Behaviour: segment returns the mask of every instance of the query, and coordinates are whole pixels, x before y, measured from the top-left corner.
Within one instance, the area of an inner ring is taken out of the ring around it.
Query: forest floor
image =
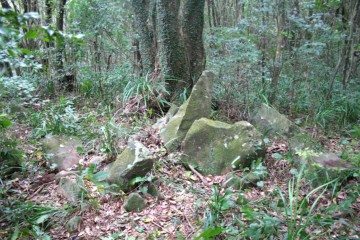
[[[141,213],[129,213],[123,208],[127,193],[108,191],[82,175],[86,194],[79,202],[69,202],[58,193],[55,173],[47,164],[38,141],[31,137],[33,129],[27,124],[15,123],[11,130],[11,135],[17,138],[28,159],[28,171],[17,174],[12,180],[3,180],[2,187],[6,194],[2,195],[1,208],[8,210],[0,214],[0,239],[7,239],[17,231],[21,239],[79,239],[192,239],[204,232],[204,229],[209,228],[214,230],[204,234],[204,239],[240,239],[248,238],[255,239],[303,239],[302,235],[312,239],[360,239],[360,211],[359,178],[350,177],[343,181],[317,188],[304,178],[297,178],[290,162],[286,157],[288,151],[286,142],[268,140],[267,153],[262,165],[266,168],[266,178],[259,184],[240,189],[231,188],[227,183],[227,176],[204,176],[203,180],[195,172],[185,168],[178,160],[178,155],[168,153],[159,142],[157,133],[144,126],[142,131],[152,136],[143,143],[152,151],[155,162],[153,170],[149,175],[156,180],[160,195],[155,198],[143,191],[141,183],[132,192],[141,192],[147,203],[147,207]],[[351,150],[359,155],[360,149],[360,141],[339,136],[331,138],[322,136],[324,145],[336,152],[341,152],[345,146],[340,143],[345,140],[352,143]],[[83,219],[77,230],[71,233],[66,231],[66,223],[72,216],[79,216]],[[83,169],[88,168],[90,158],[101,154],[93,151],[89,154],[83,154],[80,163]],[[26,237],[25,227],[34,231],[38,230],[37,236]],[[47,209],[31,221],[26,217],[39,212],[42,206]],[[241,177],[256,168],[234,173]],[[289,232],[297,233],[294,238],[290,238]],[[289,182],[294,184],[295,188],[291,192],[292,186]],[[221,233],[215,238],[216,232]]]

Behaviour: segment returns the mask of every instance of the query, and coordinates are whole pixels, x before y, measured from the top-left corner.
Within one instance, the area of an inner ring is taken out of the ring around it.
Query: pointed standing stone
[[[166,148],[170,150],[174,150],[178,148],[185,137],[187,133],[194,121],[199,119],[203,117],[210,117],[211,111],[211,102],[214,74],[210,71],[204,71],[194,87],[190,96],[188,100],[182,105],[180,107],[176,115],[172,118],[170,120],[164,129],[159,133],[164,143]]]

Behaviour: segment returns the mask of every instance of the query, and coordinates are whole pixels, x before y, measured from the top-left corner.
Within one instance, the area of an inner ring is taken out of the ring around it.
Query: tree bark
[[[283,63],[282,62],[282,50],[284,39],[283,35],[282,34],[284,24],[285,16],[285,5],[284,0],[280,0],[278,8],[279,8],[279,11],[276,18],[277,38],[276,50],[275,55],[273,67],[272,77],[270,85],[271,89],[271,93],[269,99],[272,104],[274,102],[277,91],[277,87]]]
[[[8,8],[6,9],[11,9],[11,7],[9,3],[8,4],[7,0],[1,0],[1,5],[3,9]]]
[[[189,75],[189,71],[186,64],[184,45],[180,37],[179,13],[180,7],[180,0],[157,0],[157,26],[159,42],[159,55],[161,70],[166,82],[168,83],[168,90],[173,98],[177,98],[177,95],[185,89],[183,88],[189,88],[193,85]]]
[[[45,23],[48,27],[51,23],[52,9],[52,7],[51,0],[45,0],[46,15],[45,16]]]
[[[183,13],[183,34],[186,52],[186,58],[188,63],[189,69],[190,78],[192,79],[193,84],[195,84],[200,76],[205,67],[206,58],[203,43],[203,34],[204,18],[204,14],[205,0],[189,0],[185,2]]]
[[[0,64],[0,74],[2,74],[7,77],[12,77],[13,74],[12,73],[11,67],[9,63],[10,62],[3,62],[1,63]],[[9,3],[5,0],[1,0],[1,7],[4,9],[11,9],[11,7]]]
[[[348,34],[345,39],[344,46],[344,55],[345,61],[344,65],[342,83],[343,87],[343,91],[346,91],[347,87],[347,83],[350,77],[353,68],[355,63],[354,58],[355,45],[354,42],[354,30],[355,32],[357,26],[357,22],[355,21],[356,17],[359,13],[360,9],[360,4],[356,1],[354,7],[351,3],[349,7],[353,7],[353,13],[350,8],[349,10],[350,14],[348,14],[350,19],[348,19],[345,9],[346,9],[344,5],[343,6],[343,20],[344,24],[349,25],[349,30]]]
[[[151,30],[148,23],[150,12],[150,0],[132,0],[131,3],[133,8],[134,14],[134,22],[137,32],[139,36],[139,43],[141,55],[141,60],[142,68],[144,73],[150,73],[154,71],[155,61],[154,35],[152,29]]]
[[[210,0],[206,0],[207,6],[208,21],[209,27],[211,30],[212,26],[211,17],[211,13]]]
[[[65,47],[64,43],[61,41],[57,43],[56,60],[56,64],[55,62],[56,69],[59,75],[59,80],[60,86],[67,90],[70,90],[70,85],[66,80],[64,69],[64,63],[63,58]],[[62,31],[64,31],[64,25],[65,7],[67,0],[60,0],[59,3],[59,12],[57,16],[56,23],[57,30]]]

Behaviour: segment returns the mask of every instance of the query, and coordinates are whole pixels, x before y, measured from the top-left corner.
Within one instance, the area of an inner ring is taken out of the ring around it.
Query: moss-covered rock
[[[189,98],[179,109],[175,116],[171,118],[166,127],[159,133],[164,143],[166,148],[170,150],[174,150],[179,147],[182,141],[185,137],[187,132],[191,126],[194,121],[203,117],[210,117],[211,111],[211,99],[213,83],[214,75],[211,71],[204,71],[196,84],[193,89],[191,94]]]
[[[71,218],[66,224],[66,230],[69,232],[73,232],[77,231],[77,230],[79,227],[81,223],[82,219],[80,216],[75,216]]]
[[[126,211],[131,212],[140,212],[146,207],[145,200],[137,193],[131,193],[128,197],[128,198],[125,203],[124,207]]]
[[[72,202],[76,202],[79,199],[80,195],[80,191],[81,191],[80,187],[76,181],[76,180],[65,177],[60,179],[57,191],[60,194]]]
[[[160,130],[165,128],[166,125],[173,116],[178,112],[179,108],[179,107],[174,104],[171,104],[171,106],[169,110],[168,111],[165,116],[157,120],[157,121],[152,127],[152,128]]]
[[[351,164],[343,160],[335,154],[330,152],[323,152],[315,151],[312,149],[305,148],[296,152],[295,159],[295,164],[299,170],[301,168],[305,165],[303,174],[305,177],[313,182],[322,184],[332,180],[338,178],[342,180],[350,176],[352,168]]]
[[[220,175],[230,170],[239,168],[240,166],[247,167],[251,165],[252,161],[264,157],[265,151],[264,143],[261,138],[261,134],[248,122],[238,122],[232,125],[217,121],[209,120],[211,119],[201,118],[193,123],[184,140],[183,145],[183,161],[198,167],[206,174]]]
[[[257,110],[257,111],[252,118],[251,121],[255,126],[257,126],[260,131],[271,137],[278,138],[284,138],[284,137],[288,138],[303,131],[300,128],[294,124],[284,115],[280,113],[275,109],[263,103]]]
[[[50,163],[56,167],[59,171],[66,170],[70,168],[79,163],[80,157],[77,152],[77,148],[81,146],[81,141],[77,137],[69,136],[48,136],[42,140],[43,146],[45,153],[49,156],[48,159]]]
[[[294,163],[296,168],[300,169],[305,165],[303,174],[307,179],[322,183],[333,179],[337,177],[346,176],[351,168],[351,165],[342,160],[333,153],[331,153],[318,143],[307,133],[288,119],[285,115],[280,114],[277,110],[264,104],[262,104],[252,119],[252,122],[262,131],[272,137],[284,139],[288,141],[290,151],[293,157]]]
[[[134,143],[129,143],[128,147],[118,156],[115,162],[113,162],[109,168],[109,173],[108,182],[115,183],[119,184],[124,191],[128,190],[130,186],[129,184],[131,179],[139,176],[140,177],[144,176],[152,169],[153,163],[152,157],[150,151],[141,143],[137,141],[132,142]]]

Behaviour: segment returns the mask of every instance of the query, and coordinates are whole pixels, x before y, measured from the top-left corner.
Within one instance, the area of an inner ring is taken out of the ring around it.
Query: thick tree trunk
[[[151,14],[150,5],[150,0],[132,0],[131,3],[133,8],[134,14],[134,23],[136,28],[139,35],[139,39],[138,39],[140,47],[142,68],[145,74],[150,73],[154,71],[155,61],[155,56],[154,35],[151,28],[150,30],[149,26],[149,14]]]
[[[11,7],[7,1],[8,0],[1,0],[1,5],[3,9],[5,8],[10,9]]]
[[[157,27],[159,42],[159,55],[161,70],[166,82],[168,83],[170,93],[173,98],[177,97],[178,93],[183,92],[184,88],[189,88],[193,85],[189,75],[189,70],[186,64],[184,45],[180,37],[179,14],[180,4],[180,0],[157,0]]]
[[[205,68],[206,57],[203,42],[204,11],[205,0],[189,0],[185,2],[183,13],[183,34],[186,52],[186,56],[189,68],[190,77],[194,85]]]

